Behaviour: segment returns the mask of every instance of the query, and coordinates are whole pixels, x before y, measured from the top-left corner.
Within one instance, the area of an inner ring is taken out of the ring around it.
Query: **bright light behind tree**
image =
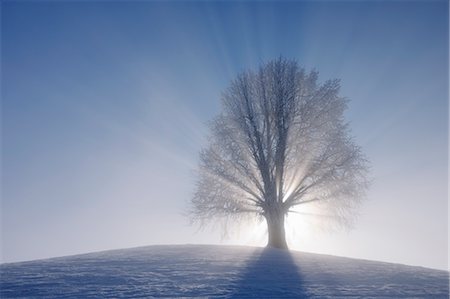
[[[356,210],[368,187],[368,163],[358,146],[353,140],[343,114],[347,106],[347,100],[339,95],[340,84],[338,80],[329,80],[319,84],[317,71],[307,72],[298,66],[296,61],[280,58],[263,64],[257,71],[249,71],[239,74],[222,96],[222,112],[211,124],[211,136],[209,144],[201,153],[196,190],[191,202],[191,217],[201,223],[212,222],[219,218],[227,220],[254,217],[266,219],[268,231],[268,247],[287,248],[285,225],[286,215],[293,214],[299,216],[320,218],[321,222],[333,222],[348,226],[354,218]],[[314,205],[320,213],[301,211],[302,207]]]
[[[355,140],[370,160],[373,182],[353,230],[323,233],[322,225],[331,216],[312,204],[300,206],[286,216],[286,236],[289,247],[314,252],[448,269],[448,46],[448,1],[2,1],[2,145],[1,262],[21,261],[108,249],[158,244],[193,243],[222,244],[220,231],[206,229],[198,233],[196,226],[189,226],[184,213],[195,185],[192,169],[198,165],[198,152],[210,141],[205,124],[220,112],[220,94],[242,70],[256,70],[260,64],[280,56],[295,59],[307,70],[319,70],[319,82],[334,78],[342,79],[340,95],[350,100],[344,115],[349,122]],[[266,245],[267,229],[264,218],[243,226],[224,243]],[[307,167],[304,163],[286,182],[283,201],[290,195]]]

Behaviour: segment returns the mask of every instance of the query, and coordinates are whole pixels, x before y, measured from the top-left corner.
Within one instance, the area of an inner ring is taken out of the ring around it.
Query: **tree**
[[[318,203],[328,214],[343,223],[350,219],[368,187],[368,164],[359,146],[354,143],[343,114],[347,107],[347,100],[339,95],[340,80],[329,80],[322,84],[318,84],[318,74],[315,70],[308,73],[295,61],[280,58],[262,65],[257,71],[247,71],[237,76],[222,96],[222,111],[210,124],[211,134],[208,147],[201,150],[196,191],[191,201],[191,217],[202,222],[212,221],[218,217],[226,218],[260,216],[266,219],[268,230],[268,247],[287,248],[284,225],[286,214],[296,211],[296,207]]]

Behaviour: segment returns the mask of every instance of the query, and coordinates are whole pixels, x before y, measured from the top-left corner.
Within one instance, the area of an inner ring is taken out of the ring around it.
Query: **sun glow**
[[[298,209],[288,214],[285,219],[285,224],[286,240],[288,244],[289,248],[296,249],[300,250],[307,240],[310,239],[315,229],[314,222],[312,218],[312,212],[302,212],[307,209]]]
[[[293,211],[287,214],[285,220],[285,230],[287,243],[290,249],[299,250],[305,250],[305,244],[309,244],[319,230],[320,226],[320,222],[317,205],[311,203],[296,207]],[[263,219],[245,222],[230,234],[228,239],[224,240],[223,243],[228,244],[238,244],[248,246],[263,246],[267,245],[267,240],[268,236],[267,229],[267,222]]]

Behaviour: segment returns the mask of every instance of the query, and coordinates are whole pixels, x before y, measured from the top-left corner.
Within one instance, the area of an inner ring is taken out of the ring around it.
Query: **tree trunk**
[[[280,211],[272,211],[272,213],[268,213],[265,218],[267,222],[268,228],[268,242],[267,246],[277,248],[284,249],[288,249],[287,242],[286,242],[284,222],[285,217],[284,212]]]

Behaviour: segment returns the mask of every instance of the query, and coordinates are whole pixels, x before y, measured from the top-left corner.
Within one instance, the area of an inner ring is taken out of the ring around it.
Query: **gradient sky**
[[[2,158],[1,253],[3,262],[8,262],[143,245],[187,243],[265,244],[263,233],[252,229],[223,241],[219,230],[197,231],[183,215],[194,186],[192,172],[196,165],[198,152],[207,140],[206,122],[218,114],[220,94],[238,73],[281,55],[295,59],[308,70],[315,68],[320,72],[320,80],[342,78],[342,94],[351,100],[347,114],[355,137],[371,161],[373,183],[354,230],[329,233],[313,227],[298,228],[297,239],[289,241],[293,249],[447,269],[448,227],[448,1],[416,1],[222,2],[84,2],[2,1]]]

